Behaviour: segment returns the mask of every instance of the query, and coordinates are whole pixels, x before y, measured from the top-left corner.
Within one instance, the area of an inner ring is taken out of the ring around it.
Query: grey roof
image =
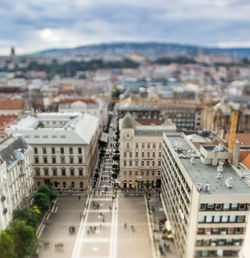
[[[229,195],[238,194],[245,194],[250,195],[250,189],[249,185],[245,179],[240,177],[236,171],[229,165],[224,165],[224,170],[221,179],[217,179],[217,166],[205,165],[197,155],[195,155],[195,151],[197,153],[198,150],[191,146],[184,135],[180,133],[165,133],[170,143],[173,148],[179,147],[187,152],[194,153],[194,164],[191,164],[190,159],[178,154],[179,153],[175,152],[188,174],[188,175],[191,180],[193,184],[211,184],[211,191],[209,192],[201,191],[200,194],[231,194]],[[226,186],[225,180],[230,177],[234,180],[232,182],[233,186],[231,189]]]
[[[0,155],[2,160],[6,162],[7,168],[7,169],[12,167],[14,165],[25,158],[23,157],[30,148],[29,147],[22,137],[14,138],[16,137],[12,137],[10,138],[9,138],[0,145]]]

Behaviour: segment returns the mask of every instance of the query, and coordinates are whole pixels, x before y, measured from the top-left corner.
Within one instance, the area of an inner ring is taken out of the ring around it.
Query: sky
[[[244,0],[39,0],[0,0],[0,55],[9,55],[11,45],[16,47],[16,54],[25,54],[47,49],[71,47],[106,42],[145,42],[149,41],[188,44],[204,46],[235,47],[250,47],[250,0]]]

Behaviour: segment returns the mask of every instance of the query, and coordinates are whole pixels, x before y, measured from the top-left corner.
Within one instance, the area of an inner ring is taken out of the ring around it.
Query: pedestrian
[[[110,211],[111,213],[112,208],[113,207],[109,206]]]
[[[96,226],[94,226],[94,232],[96,232]]]
[[[80,220],[82,217],[83,211],[81,209],[80,212]]]
[[[127,229],[127,225],[128,224],[124,223],[124,229]]]
[[[78,200],[82,199],[81,198],[81,196],[78,196]]]
[[[100,214],[101,217],[103,215],[101,211]]]
[[[103,216],[103,221],[102,219],[103,223],[105,223],[105,220]]]

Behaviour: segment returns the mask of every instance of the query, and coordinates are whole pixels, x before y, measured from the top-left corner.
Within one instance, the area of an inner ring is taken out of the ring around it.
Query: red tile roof
[[[14,122],[17,118],[17,116],[13,115],[9,115],[7,116],[0,116],[0,130],[2,131],[4,130]]]
[[[23,109],[24,105],[24,101],[22,100],[14,100],[4,99],[0,99],[0,108],[1,110],[5,110],[14,109],[12,110],[19,109]]]
[[[239,155],[239,162],[241,162],[248,156],[249,152],[240,152]]]
[[[83,102],[87,104],[97,104],[96,100],[92,99],[84,99],[78,98],[80,99],[64,99],[59,102],[59,104],[71,104],[77,101],[79,101]]]
[[[250,152],[242,162],[249,170],[250,168]]]
[[[236,140],[238,140],[241,144],[241,146],[250,146],[250,133],[238,133],[236,136]]]

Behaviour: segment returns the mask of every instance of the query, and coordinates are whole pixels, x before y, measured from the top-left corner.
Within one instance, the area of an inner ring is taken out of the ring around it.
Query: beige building
[[[55,189],[87,189],[96,164],[97,157],[98,123],[98,118],[92,116],[86,113],[37,113],[36,116],[27,116],[20,119],[17,123],[6,129],[7,132],[14,134],[22,134],[28,144],[32,146],[34,178],[36,188],[41,184],[47,184],[51,186]]]
[[[171,227],[175,242],[179,257],[183,258],[198,257],[238,257],[240,251],[245,242],[246,232],[249,227],[248,221],[250,205],[250,181],[247,176],[247,173],[241,173],[227,162],[230,156],[229,151],[221,144],[216,144],[212,142],[193,142],[183,134],[177,133],[164,133],[163,156],[162,189],[162,199],[167,218]]]
[[[32,163],[31,147],[20,137],[9,137],[0,142],[0,231],[6,228],[12,218],[13,211],[19,208],[23,205],[28,204],[31,198],[33,190]]]
[[[120,186],[123,188],[127,188],[160,187],[161,167],[163,135],[163,132],[176,131],[176,126],[169,120],[145,119],[135,119],[128,113],[124,118],[120,120]]]

